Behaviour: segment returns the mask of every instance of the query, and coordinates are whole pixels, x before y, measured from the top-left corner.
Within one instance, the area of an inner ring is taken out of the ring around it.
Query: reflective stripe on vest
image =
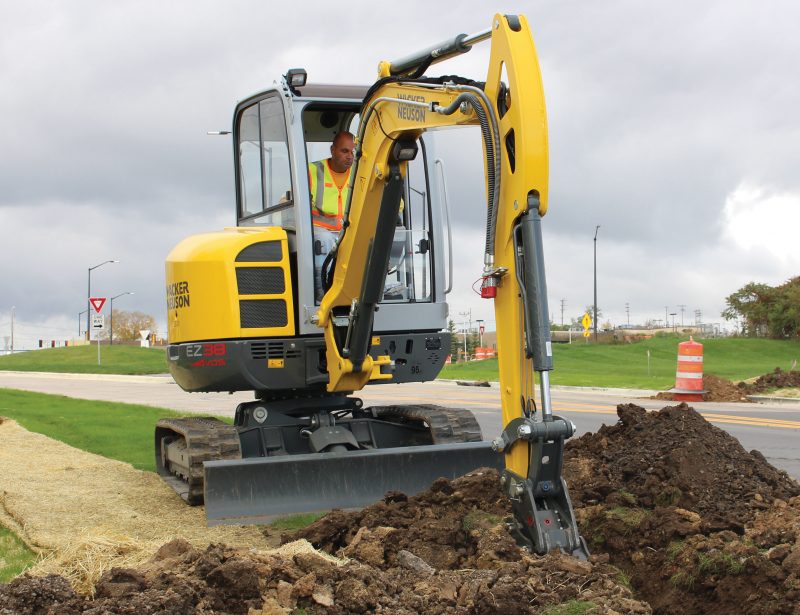
[[[341,186],[337,184],[331,172],[329,160],[313,162],[309,166],[309,179],[310,191],[313,198],[312,219],[314,225],[334,231],[341,230],[344,204],[348,196],[350,188],[349,182],[350,174],[349,169],[345,181]]]

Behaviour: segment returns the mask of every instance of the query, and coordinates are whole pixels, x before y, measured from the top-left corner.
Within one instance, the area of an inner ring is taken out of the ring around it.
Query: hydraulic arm
[[[494,449],[505,454],[504,487],[514,506],[518,540],[540,554],[557,548],[583,558],[589,553],[577,529],[565,481],[561,475],[564,442],[576,430],[571,422],[552,415],[548,372],[553,369],[540,218],[547,212],[548,152],[545,104],[538,62],[530,30],[525,17],[496,15],[491,30],[471,36],[462,35],[399,61],[380,63],[381,78],[366,97],[358,137],[354,189],[347,210],[346,221],[335,250],[336,261],[332,283],[319,307],[318,322],[325,330],[330,391],[358,390],[371,379],[392,377],[389,360],[374,360],[368,355],[373,316],[383,287],[392,235],[399,208],[407,162],[416,155],[415,141],[423,131],[453,125],[481,125],[487,189],[487,220],[482,295],[495,301],[504,432],[493,443]],[[471,44],[491,37],[491,58],[486,84],[455,83],[449,80],[426,80],[419,78],[430,64],[468,50]],[[538,417],[534,391],[534,372],[540,376],[541,413]]]

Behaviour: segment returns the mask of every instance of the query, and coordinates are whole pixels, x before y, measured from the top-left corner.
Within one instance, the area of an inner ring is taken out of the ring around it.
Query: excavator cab
[[[321,326],[314,322],[321,298],[321,268],[339,234],[320,230],[312,224],[308,164],[329,157],[332,138],[340,130],[357,130],[365,87],[313,85],[292,88],[285,82],[240,102],[235,111],[233,132],[237,211],[236,226],[222,232],[188,238],[174,249],[167,262],[168,285],[186,292],[168,308],[170,369],[177,383],[187,391],[229,391],[252,390],[272,397],[279,390],[315,389],[323,393],[327,379]],[[443,179],[434,158],[433,136],[427,135],[419,140],[419,156],[410,164],[401,211],[396,223],[382,301],[374,322],[372,355],[391,357],[392,380],[373,380],[370,384],[432,380],[439,373],[450,350],[446,293],[451,275],[444,257],[450,251]],[[196,344],[223,344],[209,357],[210,349]],[[273,367],[261,360],[268,354]],[[207,251],[218,250],[213,258]]]

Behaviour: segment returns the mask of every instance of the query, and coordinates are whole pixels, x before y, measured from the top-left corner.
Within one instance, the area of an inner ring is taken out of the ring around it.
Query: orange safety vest
[[[312,221],[314,225],[333,231],[340,231],[342,227],[343,211],[344,204],[348,198],[352,187],[350,181],[350,169],[345,173],[337,173],[330,168],[330,161],[328,159],[309,164],[309,182],[312,206]]]

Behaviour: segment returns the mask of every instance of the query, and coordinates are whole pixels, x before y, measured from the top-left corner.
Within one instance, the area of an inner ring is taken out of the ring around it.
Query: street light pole
[[[11,311],[11,354],[13,357],[14,349],[14,339],[15,317],[15,306],[12,306]]]
[[[90,304],[91,292],[91,272],[95,269],[109,263],[119,263],[119,260],[107,260],[99,264],[88,268],[88,276],[87,299],[87,314],[86,337],[87,341],[91,340],[90,318],[91,302]]]
[[[80,327],[81,317],[83,314],[88,312],[88,308],[87,310],[80,311],[77,316],[78,320],[78,337],[82,336],[81,335],[81,331]]]
[[[600,225],[597,225],[595,230],[594,241],[594,302],[593,307],[594,315],[593,321],[594,335],[594,339],[597,343],[597,269],[596,265],[597,261],[596,254],[597,239],[597,235]]]
[[[109,329],[110,339],[110,344],[108,345],[113,345],[113,300],[125,295],[131,295],[136,294],[131,291],[122,293],[110,298],[110,325]]]

